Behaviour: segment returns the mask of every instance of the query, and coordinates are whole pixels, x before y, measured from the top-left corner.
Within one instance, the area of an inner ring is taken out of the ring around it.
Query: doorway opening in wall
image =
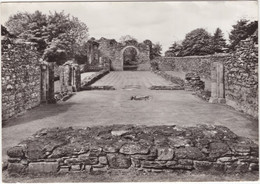
[[[125,49],[123,53],[123,70],[126,71],[133,71],[137,70],[138,65],[137,60],[137,50],[133,47],[129,47]]]

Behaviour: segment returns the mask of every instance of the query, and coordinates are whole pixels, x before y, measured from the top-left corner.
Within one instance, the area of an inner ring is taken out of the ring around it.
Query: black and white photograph
[[[258,1],[186,1],[79,1],[75,2],[65,1],[5,1],[1,2],[1,113],[2,122],[1,135],[2,163],[1,182],[6,183],[62,183],[169,182],[240,182],[259,183],[259,177],[258,70]]]

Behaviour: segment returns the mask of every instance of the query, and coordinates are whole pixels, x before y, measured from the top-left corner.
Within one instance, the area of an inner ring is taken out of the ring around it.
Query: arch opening
[[[123,54],[123,70],[134,70],[132,71],[137,70],[138,66],[138,60],[137,56],[138,54],[138,50],[134,47],[128,47],[124,49]]]

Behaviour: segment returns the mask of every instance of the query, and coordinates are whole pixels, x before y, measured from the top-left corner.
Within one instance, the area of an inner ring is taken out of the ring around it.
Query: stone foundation
[[[187,170],[202,173],[242,173],[258,171],[258,146],[252,141],[246,138],[240,137],[235,134],[227,128],[222,126],[204,125],[198,125],[193,127],[165,126],[155,126],[149,127],[145,126],[123,125],[113,125],[111,126],[106,126],[79,128],[58,128],[42,129],[26,140],[8,150],[7,155],[9,156],[7,169],[9,174],[28,174],[67,173],[82,172],[87,174],[93,171],[101,171],[106,172],[112,169],[128,169],[145,170],[155,172]]]

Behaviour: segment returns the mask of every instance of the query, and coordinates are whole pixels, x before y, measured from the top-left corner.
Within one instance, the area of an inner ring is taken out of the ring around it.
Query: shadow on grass
[[[62,103],[54,104],[41,104],[41,105],[30,110],[28,110],[24,113],[18,116],[2,122],[2,128],[4,128],[8,127],[22,124],[29,123],[32,121],[38,120],[46,118],[53,116],[57,116],[57,115],[65,112],[69,110],[68,109],[74,105],[76,104],[74,103],[68,103],[60,102]]]

